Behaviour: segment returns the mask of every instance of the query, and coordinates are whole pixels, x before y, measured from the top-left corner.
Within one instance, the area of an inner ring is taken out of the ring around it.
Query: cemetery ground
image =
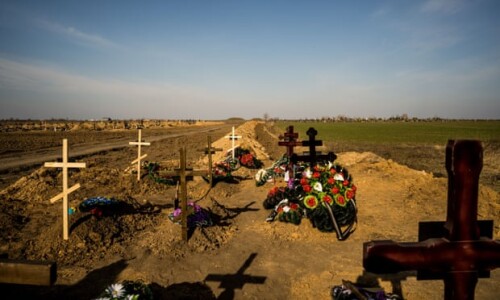
[[[444,166],[444,144],[409,148],[405,143],[374,146],[366,143],[328,142],[325,148],[338,154],[337,162],[349,170],[357,187],[358,222],[356,231],[345,241],[338,241],[335,234],[319,232],[304,218],[299,226],[277,221],[270,223],[264,221],[271,211],[263,209],[262,203],[271,187],[284,184],[280,180],[257,187],[253,178],[257,170],[242,168],[236,170],[234,182],[218,182],[211,190],[204,179],[197,177],[188,182],[188,197],[211,212],[214,226],[193,230],[187,244],[182,241],[180,226],[171,222],[168,217],[172,210],[177,187],[158,182],[146,175],[138,182],[131,161],[137,157],[137,148],[127,144],[137,138],[137,130],[105,132],[75,131],[69,136],[70,154],[89,143],[94,150],[77,157],[77,161],[86,163],[86,169],[71,170],[69,184],[82,184],[80,188],[69,195],[70,206],[76,206],[88,197],[105,196],[120,200],[121,205],[98,216],[78,211],[70,216],[69,241],[62,240],[62,224],[61,201],[51,204],[49,199],[61,192],[61,169],[39,167],[14,167],[2,172],[2,188],[0,192],[0,254],[11,259],[34,260],[51,260],[57,262],[57,281],[53,287],[0,285],[0,294],[18,298],[22,296],[40,299],[89,299],[97,297],[108,285],[125,280],[140,280],[150,285],[156,299],[331,299],[330,289],[346,280],[372,286],[380,285],[387,292],[399,293],[406,299],[443,299],[443,281],[416,281],[415,272],[406,272],[393,275],[377,275],[364,272],[362,265],[362,243],[372,240],[418,241],[418,221],[441,221],[446,219],[447,181]],[[221,124],[210,127],[171,128],[163,131],[142,130],[142,139],[152,145],[141,148],[146,160],[159,163],[169,171],[179,166],[179,147],[187,146],[187,160],[193,168],[202,169],[207,167],[207,157],[200,150],[207,147],[207,135],[211,134],[214,147],[228,150],[232,143],[224,138],[235,125],[237,134],[243,137],[236,143],[253,151],[267,168],[287,150],[278,146],[278,137],[284,130],[256,121],[250,121],[243,124]],[[500,239],[500,201],[498,183],[500,148],[497,141],[485,144],[484,163],[479,190],[478,220],[494,220],[493,239]],[[53,137],[49,147],[47,138],[27,132],[2,137],[2,150],[18,136],[32,134],[27,150],[1,151],[0,160],[17,151],[26,152],[24,159],[51,154],[55,148],[60,159],[60,136]],[[479,279],[476,289],[476,299],[497,299],[500,294],[500,270],[493,270],[489,279]],[[110,135],[126,146],[100,150],[97,145],[110,142]],[[214,162],[221,160],[225,153],[216,152]],[[177,132],[180,136],[167,136]],[[164,139],[153,140],[156,135]]]

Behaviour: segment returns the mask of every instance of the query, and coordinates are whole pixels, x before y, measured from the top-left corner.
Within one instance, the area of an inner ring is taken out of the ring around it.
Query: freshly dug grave
[[[271,223],[264,221],[271,211],[263,209],[262,204],[273,182],[257,188],[253,176],[257,170],[242,168],[233,173],[238,180],[230,182],[218,182],[212,189],[198,176],[188,183],[188,197],[212,214],[213,226],[194,230],[187,244],[181,241],[180,226],[169,219],[176,192],[175,186],[158,183],[146,175],[139,183],[128,165],[135,155],[133,148],[102,153],[83,158],[88,168],[70,172],[70,184],[80,183],[83,187],[70,195],[70,206],[76,207],[87,198],[102,196],[115,199],[121,203],[100,215],[79,211],[70,216],[72,230],[69,241],[62,241],[61,203],[50,204],[48,200],[61,191],[61,176],[59,170],[40,168],[0,192],[0,225],[4,229],[0,235],[1,252],[10,258],[56,260],[58,265],[58,280],[54,287],[20,287],[0,285],[8,296],[17,295],[49,299],[88,299],[97,297],[109,284],[126,280],[142,281],[150,285],[156,299],[210,298],[231,296],[235,299],[330,299],[331,288],[344,280],[380,286],[389,292],[398,292],[408,299],[443,299],[443,284],[439,281],[416,281],[412,272],[388,277],[365,273],[362,267],[362,244],[370,240],[417,241],[418,221],[444,220],[446,216],[447,182],[446,178],[436,178],[429,172],[414,170],[369,152],[338,152],[338,163],[349,169],[358,188],[357,196],[359,224],[356,231],[345,242],[338,241],[334,233],[319,232],[305,218],[299,226],[276,221]],[[236,133],[244,136],[238,143],[251,150],[268,166],[284,152],[284,148],[277,146],[277,132],[263,123],[251,121],[236,128]],[[200,149],[206,146],[206,134],[199,134],[188,138],[160,141],[145,149],[149,159],[169,168],[177,167],[179,145],[186,145],[190,149]],[[491,187],[480,185],[479,218],[495,220],[494,238],[500,239],[500,197]],[[493,299],[500,294],[500,270],[494,270],[490,279],[480,279],[476,291],[476,299]],[[225,150],[214,155],[214,161],[222,159],[231,145],[225,131],[214,138],[214,146]],[[207,159],[201,153],[188,151],[188,160],[194,168],[205,168]],[[285,184],[277,180],[276,185]],[[247,278],[261,278],[253,281]]]

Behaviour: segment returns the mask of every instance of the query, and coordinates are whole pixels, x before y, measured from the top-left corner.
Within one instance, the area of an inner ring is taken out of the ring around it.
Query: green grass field
[[[445,145],[449,139],[477,139],[483,142],[500,142],[500,120],[496,121],[461,121],[431,122],[338,122],[331,123],[313,122],[297,122],[299,121],[290,122],[280,121],[275,124],[285,132],[288,126],[293,125],[295,131],[299,133],[299,140],[307,139],[306,131],[313,126],[318,132],[317,138],[327,142],[358,142],[378,144],[382,143],[385,144],[391,143],[398,144],[430,144]]]

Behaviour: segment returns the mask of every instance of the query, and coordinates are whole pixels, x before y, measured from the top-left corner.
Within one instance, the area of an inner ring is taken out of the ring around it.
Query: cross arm
[[[57,167],[61,168],[67,166],[65,167],[74,168],[86,168],[86,163],[72,163],[54,162],[45,162],[44,165],[44,167]]]
[[[479,270],[491,270],[500,267],[500,241],[485,239],[470,241],[451,242],[444,238],[433,238],[422,242],[408,243],[396,243],[392,241],[373,241],[363,244],[363,265],[367,271],[375,273],[390,273],[413,270],[422,270],[439,273],[452,269],[453,271],[472,272]]]

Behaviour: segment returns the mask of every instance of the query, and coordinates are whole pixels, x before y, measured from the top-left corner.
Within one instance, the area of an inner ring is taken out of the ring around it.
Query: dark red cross
[[[289,126],[284,134],[285,135],[278,137],[284,141],[279,141],[278,144],[280,146],[286,146],[287,148],[287,156],[290,157],[294,154],[294,152],[293,148],[297,146],[302,146],[302,142],[301,141],[297,141],[298,135],[298,133],[294,132],[294,128],[293,126]]]
[[[426,239],[420,242],[396,243],[392,241],[372,241],[364,244],[363,255],[363,266],[367,271],[375,273],[393,273],[403,271],[414,270],[418,271],[417,279],[444,279],[444,299],[474,299],[475,287],[479,277],[489,277],[489,271],[500,267],[500,241],[492,240],[493,221],[482,222],[477,220],[478,191],[479,177],[482,167],[482,160],[483,150],[480,141],[461,140],[459,141],[449,141],[446,150],[446,167],[448,174],[448,208],[446,222],[434,222],[430,224],[421,223],[419,240]]]
[[[297,163],[295,162],[300,161],[309,162],[311,166],[317,165],[316,164],[319,159],[331,161],[333,162],[336,158],[336,156],[332,151],[325,155],[318,155],[316,151],[316,146],[322,146],[323,144],[322,140],[316,140],[317,130],[311,127],[306,133],[310,139],[301,142],[302,146],[309,146],[309,151],[307,155],[295,155],[297,154],[292,155],[292,162]]]

